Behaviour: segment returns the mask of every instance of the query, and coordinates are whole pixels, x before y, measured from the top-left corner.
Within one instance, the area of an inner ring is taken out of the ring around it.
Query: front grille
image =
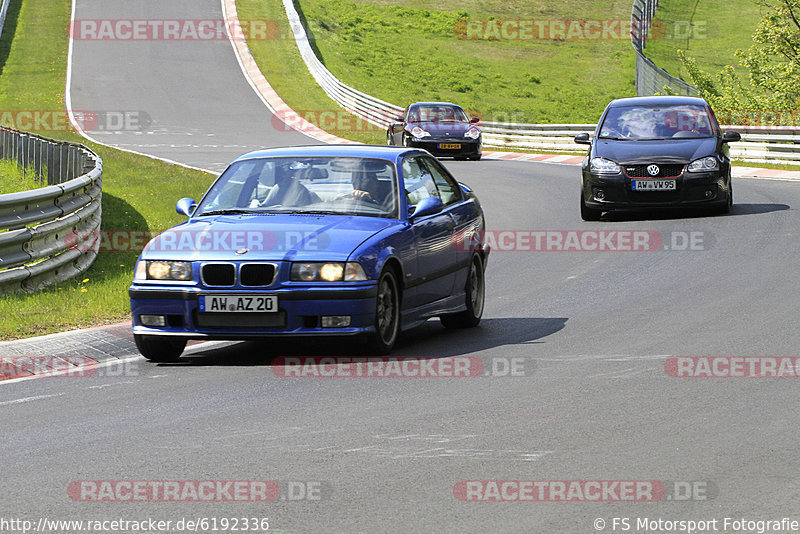
[[[275,265],[263,263],[247,263],[240,266],[240,284],[243,286],[268,286],[273,282],[275,274]]]
[[[645,165],[625,165],[623,167],[627,176],[633,178],[664,178],[680,176],[683,172],[684,164],[656,164],[659,168],[659,173],[655,175],[650,174],[647,169],[652,164],[647,164]]]
[[[222,329],[242,329],[275,328],[286,329],[286,314],[283,310],[276,313],[271,313],[257,312],[253,313],[245,312],[241,313],[209,312],[196,312],[195,319],[195,324],[200,328],[213,329],[217,328]]]
[[[228,263],[206,263],[201,267],[201,272],[203,283],[208,286],[233,286],[235,283],[235,265]]]

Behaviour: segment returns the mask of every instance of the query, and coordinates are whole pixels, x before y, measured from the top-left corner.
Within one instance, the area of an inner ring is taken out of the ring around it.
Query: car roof
[[[325,144],[323,145],[313,145],[291,146],[258,150],[244,154],[235,159],[234,162],[251,159],[270,157],[338,157],[374,158],[389,160],[395,162],[405,155],[415,153],[426,153],[420,149],[379,145],[345,144]]]
[[[450,106],[460,108],[462,107],[458,105],[453,103],[447,102],[416,102],[410,105],[409,104],[409,108],[423,105],[440,106]]]
[[[646,96],[644,97],[633,97],[616,99],[609,103],[608,107],[617,107],[641,105],[647,106],[670,105],[685,105],[708,106],[708,104],[704,99],[696,97],[680,96]]]

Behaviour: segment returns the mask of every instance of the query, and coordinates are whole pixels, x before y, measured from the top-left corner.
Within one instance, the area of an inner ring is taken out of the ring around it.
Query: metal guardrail
[[[645,56],[644,51],[646,46],[647,34],[652,25],[653,18],[660,0],[634,0],[631,17],[631,41],[636,54],[636,80],[637,96],[648,96],[664,92],[664,87],[669,87],[673,93],[688,96],[697,96],[699,92],[696,88],[681,79],[671,75],[665,70],[656,66],[654,62]]]
[[[0,36],[1,38],[5,22],[8,9],[10,4],[10,0],[3,0],[0,6]]]
[[[96,237],[101,224],[102,161],[94,152],[79,144],[54,140],[2,126],[0,130],[0,158],[17,162],[25,173],[31,173],[48,186],[33,190],[14,193],[0,194],[0,294],[18,291],[35,291],[53,283],[70,279],[89,268],[97,256],[99,241]]]
[[[306,31],[292,0],[282,0],[300,53],[311,74],[328,96],[348,111],[368,122],[384,129],[404,108],[384,101],[359,91],[341,82],[320,62],[310,45]],[[573,138],[577,133],[595,131],[596,124],[535,124],[492,122],[480,122],[483,133],[483,144],[488,147],[509,148],[555,152],[583,152],[582,148],[574,143]],[[800,162],[800,128],[781,127],[725,126],[723,128],[737,131],[742,134],[742,142],[731,143],[731,157],[744,161],[774,163]],[[662,81],[664,73],[673,81],[684,82],[667,74],[653,65],[641,52],[644,48],[647,30],[650,26],[659,0],[634,0],[632,15],[632,30],[632,43],[637,53],[637,65],[640,57],[648,65],[642,72],[655,72],[653,76]],[[642,83],[656,84],[661,83],[659,89],[663,90],[663,83],[653,81],[645,73]],[[637,67],[637,86],[640,72]]]

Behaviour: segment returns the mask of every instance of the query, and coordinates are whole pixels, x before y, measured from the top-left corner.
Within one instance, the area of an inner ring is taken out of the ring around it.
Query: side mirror
[[[477,117],[471,117],[469,121],[471,123],[475,124],[480,122],[480,119]]]
[[[473,193],[472,192],[472,189],[463,183],[459,182],[458,183],[464,193],[469,194]]]
[[[738,132],[732,131],[727,131],[723,133],[722,140],[723,143],[737,142],[741,140],[741,136]]]
[[[428,197],[421,200],[417,205],[413,206],[413,212],[411,212],[409,218],[412,219],[432,215],[441,211],[444,205],[442,201],[437,197]]]
[[[176,204],[176,212],[185,216],[190,217],[195,210],[197,206],[195,200],[188,197],[184,197],[179,200]]]
[[[577,135],[576,135],[574,139],[574,143],[580,144],[591,145],[590,135],[587,133],[581,133]]]

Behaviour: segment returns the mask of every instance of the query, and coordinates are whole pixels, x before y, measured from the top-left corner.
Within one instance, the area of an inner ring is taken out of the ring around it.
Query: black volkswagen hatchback
[[[700,98],[671,96],[625,98],[612,101],[604,112],[591,141],[588,132],[575,136],[575,143],[591,145],[588,157],[583,161],[580,209],[583,220],[598,220],[604,212],[624,208],[684,207],[694,206],[709,207],[726,214],[730,209],[733,201],[728,143],[741,140],[737,132],[722,132],[712,110],[706,101]]]

